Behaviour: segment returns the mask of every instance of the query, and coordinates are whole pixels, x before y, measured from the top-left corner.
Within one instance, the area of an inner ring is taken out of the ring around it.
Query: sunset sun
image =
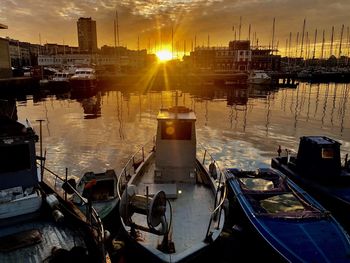
[[[166,50],[163,50],[156,52],[156,55],[160,62],[163,62],[168,61],[172,59],[172,53],[170,51]]]

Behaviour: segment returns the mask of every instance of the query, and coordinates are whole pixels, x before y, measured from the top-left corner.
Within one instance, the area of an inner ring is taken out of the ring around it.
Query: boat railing
[[[221,218],[221,211],[226,198],[226,187],[225,178],[224,174],[219,165],[212,155],[200,144],[197,150],[197,158],[202,162],[202,166],[206,169],[213,178],[215,178],[216,186],[216,192],[215,197],[214,208],[211,214],[206,234],[206,240],[210,234],[210,230],[213,220],[216,219],[217,221],[217,228],[221,227],[220,226]]]
[[[89,205],[89,204],[88,200],[81,195],[73,186],[69,183],[67,174],[67,168],[66,170],[66,174],[65,178],[57,174],[51,170],[43,166],[43,170],[47,171],[53,178],[55,182],[53,188],[56,193],[62,198],[67,201],[67,192],[62,187],[57,188],[57,181],[59,181],[61,186],[62,186],[63,183],[66,184],[69,189],[70,190],[80,199],[81,203],[87,206]],[[102,245],[105,239],[104,234],[105,236],[104,228],[102,222],[102,221],[94,207],[91,207],[91,209],[90,214],[86,214],[85,216],[88,224],[93,228],[97,229],[98,236],[98,240]],[[50,180],[46,180],[46,179],[47,174],[44,179],[48,184],[48,185],[52,186],[52,184]]]
[[[140,147],[137,152],[134,153],[128,160],[126,164],[119,174],[117,184],[117,192],[119,199],[120,199],[123,192],[128,182],[132,175],[136,173],[138,167],[145,162],[146,158],[150,152],[154,151],[155,143],[155,138],[154,138],[149,142]]]

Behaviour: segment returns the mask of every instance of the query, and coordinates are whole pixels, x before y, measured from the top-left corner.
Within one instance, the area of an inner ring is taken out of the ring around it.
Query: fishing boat
[[[257,237],[265,242],[265,244],[282,262],[349,262],[350,241],[346,232],[328,211],[323,208],[319,203],[284,175],[275,169],[269,168],[263,168],[256,171],[244,171],[236,169],[227,169],[226,174],[229,196],[233,193],[233,200],[238,203],[241,210],[247,219],[249,227],[255,232]],[[250,252],[254,253],[253,248]],[[263,261],[262,257],[259,260]]]
[[[346,212],[350,210],[350,163],[346,154],[344,165],[341,161],[340,150],[340,143],[326,136],[304,136],[300,138],[299,148],[297,154],[293,154],[290,150],[286,150],[286,155],[281,155],[272,159],[271,166],[279,170],[307,191],[325,207],[333,213],[335,217],[339,220],[348,231],[350,230],[350,213]],[[281,148],[278,153],[282,153]]]
[[[6,117],[0,117],[0,124],[0,234],[0,262],[72,262],[76,260],[87,262],[106,262],[106,256],[104,245],[104,230],[100,220],[94,210],[86,217],[70,202],[56,192],[45,180],[43,166],[44,156],[40,156],[40,164],[38,168],[35,147],[38,137],[28,121],[21,123]]]
[[[271,84],[271,78],[265,71],[261,70],[252,70],[249,74],[247,81],[248,84],[257,84],[261,85],[266,84]]]
[[[95,88],[97,84],[97,78],[96,74],[95,69],[88,67],[84,67],[86,68],[78,68],[75,70],[75,74],[69,79],[70,85],[71,83],[72,88],[81,89],[86,89]]]
[[[226,191],[224,177],[216,164],[206,151],[202,152],[205,156],[201,162],[196,156],[197,148],[195,123],[196,117],[193,111],[177,104],[173,107],[160,110],[157,118],[158,124],[155,142],[148,155],[142,150],[142,159],[132,157],[122,171],[118,179],[118,191],[120,195],[119,213],[122,221],[122,228],[133,249],[133,255],[138,255],[143,262],[176,262],[185,261],[195,258],[211,246],[221,233],[225,219],[225,213],[224,204]]]
[[[94,208],[98,214],[104,224],[105,228],[110,228],[111,221],[115,223],[114,221],[118,208],[117,204],[119,200],[117,193],[117,177],[115,172],[112,168],[101,173],[88,172],[83,175],[80,179],[76,187],[77,192],[78,191],[79,195],[73,193],[73,202],[85,213],[88,208],[87,204],[83,203],[80,198],[80,195],[85,198],[91,201]],[[76,185],[75,181],[70,181],[73,186]]]

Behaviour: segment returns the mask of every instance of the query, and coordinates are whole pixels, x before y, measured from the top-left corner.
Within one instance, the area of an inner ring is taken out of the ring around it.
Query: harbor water
[[[281,88],[262,86],[216,86],[212,85],[177,87],[176,91],[164,88],[150,89],[123,87],[117,87],[75,92],[71,91],[55,94],[45,91],[39,93],[2,98],[0,106],[2,110],[21,120],[29,119],[38,134],[40,129],[38,120],[45,120],[42,124],[42,136],[43,152],[46,156],[45,167],[63,177],[68,171],[68,176],[78,179],[87,171],[103,172],[107,169],[115,169],[117,175],[131,155],[143,145],[152,141],[156,132],[158,110],[177,104],[187,106],[195,111],[197,118],[197,144],[203,145],[217,161],[222,169],[232,167],[255,170],[260,167],[270,167],[271,158],[277,155],[277,150],[280,144],[283,155],[286,149],[297,151],[300,137],[306,135],[323,135],[328,136],[340,142],[342,161],[350,151],[350,111],[349,106],[350,84],[320,84],[300,83],[296,88]],[[238,230],[238,237],[228,238],[229,242],[220,242],[209,251],[211,260],[218,262],[230,262],[244,256],[243,262],[256,259],[254,255],[277,262],[260,244],[253,245],[251,236],[240,236]]]
[[[342,143],[341,149],[342,159],[350,150],[350,84],[318,84],[300,83],[297,88],[269,88],[262,86],[237,87],[233,86],[217,87],[209,85],[208,86],[178,87],[178,104],[187,106],[195,111],[197,118],[197,142],[209,150],[222,167],[236,167],[244,169],[252,169],[269,166],[272,157],[277,155],[278,146],[281,145],[282,151],[286,149],[297,151],[300,136],[309,135],[323,135],[328,136]],[[46,167],[60,174],[64,174],[67,167],[69,175],[79,177],[88,171],[98,172],[113,168],[118,173],[131,155],[142,145],[152,140],[156,130],[156,117],[160,108],[175,105],[176,96],[174,91],[170,90],[145,91],[140,89],[134,91],[124,87],[101,91],[84,92],[78,95],[69,92],[61,94],[36,94],[14,98],[19,120],[28,119],[39,134],[39,124],[36,120],[43,119],[43,147],[46,153]]]

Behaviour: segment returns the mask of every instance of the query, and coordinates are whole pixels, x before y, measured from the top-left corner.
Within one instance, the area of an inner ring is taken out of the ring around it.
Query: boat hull
[[[330,182],[323,182],[306,178],[301,175],[292,168],[287,164],[287,157],[278,157],[272,159],[271,164],[272,167],[279,170],[286,175],[297,184],[304,189],[309,193],[316,199],[326,208],[333,213],[333,214],[345,228],[350,233],[350,214],[343,211],[349,211],[350,207],[350,184],[344,180],[337,183],[336,181]]]
[[[348,252],[350,247],[350,243],[346,232],[332,216],[324,213],[324,209],[301,189],[290,181],[288,182],[294,191],[313,207],[318,209],[322,212],[311,216],[303,213],[298,216],[286,213],[285,215],[269,214],[257,212],[253,205],[251,197],[252,193],[247,194],[241,188],[241,182],[229,171],[228,187],[235,197],[236,202],[240,208],[246,219],[248,224],[255,232],[281,260],[291,262],[348,262]],[[234,173],[240,173],[236,169]]]
[[[97,85],[97,80],[95,79],[70,79],[69,83],[70,83],[72,89],[88,89],[95,88]]]
[[[214,203],[204,210],[206,211],[203,215],[203,202],[206,206],[207,201],[204,197],[211,192],[213,202],[215,198],[215,185],[210,183],[211,186],[202,186],[193,192],[191,184],[183,184],[178,184],[178,191],[180,188],[182,193],[176,198],[177,206],[172,199],[171,205],[176,214],[172,219],[174,227],[171,234],[175,245],[175,252],[163,252],[157,248],[157,244],[161,244],[164,237],[140,231],[140,237],[135,238],[130,235],[131,228],[121,220],[123,232],[123,236],[126,236],[128,244],[132,253],[127,253],[130,258],[131,262],[137,262],[142,260],[142,262],[188,262],[196,259],[205,254],[219,237],[224,225],[225,219],[225,209],[220,209],[215,220],[210,223],[210,213]],[[140,175],[144,178],[147,177],[144,172],[149,170],[153,163],[154,153],[151,153],[140,166],[138,166],[134,174],[131,178],[128,184],[129,186],[137,182]],[[137,215],[133,217],[137,224],[141,224],[143,215]],[[210,238],[206,238],[206,233],[209,223],[210,225]],[[197,159],[197,165],[201,166],[201,169],[206,170]],[[185,212],[181,212],[180,208],[185,210]],[[193,236],[193,231],[197,232]],[[150,186],[150,195],[152,191]],[[191,203],[195,204],[189,205]]]

